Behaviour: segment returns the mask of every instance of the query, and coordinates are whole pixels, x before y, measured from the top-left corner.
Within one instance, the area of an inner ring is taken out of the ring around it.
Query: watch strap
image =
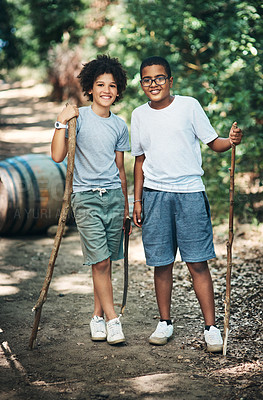
[[[61,123],[57,121],[56,121],[54,126],[55,126],[56,129],[64,129],[68,128],[68,124],[66,124],[66,125]]]

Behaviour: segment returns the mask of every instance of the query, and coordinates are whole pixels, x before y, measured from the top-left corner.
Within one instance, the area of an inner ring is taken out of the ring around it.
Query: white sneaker
[[[95,316],[91,319],[90,325],[91,337],[91,339],[94,341],[102,341],[106,340],[107,335],[106,334],[106,328],[105,321],[103,317]]]
[[[211,326],[209,330],[204,330],[204,336],[207,347],[207,350],[211,352],[221,352],[223,348],[223,341],[221,335],[220,330],[215,327],[216,326]]]
[[[107,342],[112,345],[115,344],[121,343],[125,341],[125,338],[122,330],[122,326],[119,317],[118,317],[116,318],[115,318],[106,322],[107,338]]]
[[[173,325],[171,324],[169,325],[168,326],[166,321],[160,321],[158,324],[156,329],[149,339],[149,343],[159,345],[163,345],[167,343],[169,338],[172,336],[173,332]]]

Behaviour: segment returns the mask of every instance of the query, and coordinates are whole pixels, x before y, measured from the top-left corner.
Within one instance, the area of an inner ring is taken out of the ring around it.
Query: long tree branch
[[[74,167],[75,149],[76,143],[76,116],[69,121],[68,136],[68,155],[67,168],[65,188],[58,226],[48,266],[46,275],[43,286],[41,290],[39,298],[32,311],[35,311],[35,317],[31,335],[29,342],[30,349],[32,349],[36,338],[41,315],[42,307],[46,300],[48,291],[51,281],[57,256],[62,238],[70,207],[70,202],[71,198],[73,177]]]
[[[230,200],[229,211],[229,238],[227,242],[227,262],[226,285],[226,289],[225,308],[224,331],[223,353],[224,357],[226,355],[227,343],[229,331],[230,309],[230,303],[231,283],[232,261],[232,246],[234,237],[233,230],[234,203],[234,184],[235,162],[235,147],[233,144],[232,149],[231,159],[230,178],[230,192],[229,196]]]

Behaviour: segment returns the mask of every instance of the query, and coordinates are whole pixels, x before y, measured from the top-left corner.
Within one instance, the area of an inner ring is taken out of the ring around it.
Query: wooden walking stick
[[[233,226],[234,204],[234,184],[235,162],[235,145],[232,145],[231,161],[230,176],[230,186],[229,197],[230,201],[229,210],[229,238],[227,242],[227,262],[226,285],[225,309],[224,330],[223,353],[224,356],[226,356],[227,343],[229,331],[230,309],[230,302],[231,282],[232,260],[232,247],[234,235],[233,232]]]
[[[52,277],[56,259],[60,245],[66,222],[68,214],[70,207],[70,202],[72,190],[72,186],[74,167],[75,150],[76,142],[76,116],[69,121],[68,126],[68,154],[67,169],[65,187],[61,211],[56,234],[53,247],[49,261],[46,275],[43,286],[41,290],[39,298],[32,311],[35,311],[35,317],[31,335],[29,342],[30,349],[32,349],[34,345],[36,338],[41,315],[42,307],[45,302],[47,298],[47,294]]]

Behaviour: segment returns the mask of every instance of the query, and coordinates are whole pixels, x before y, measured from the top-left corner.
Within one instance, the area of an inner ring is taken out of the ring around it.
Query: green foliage
[[[226,137],[233,122],[237,121],[244,132],[243,142],[237,149],[236,172],[257,171],[262,182],[263,176],[262,106],[262,43],[263,39],[262,14],[262,4],[258,1],[213,1],[189,0],[185,2],[178,0],[156,0],[134,0],[126,2],[129,18],[125,26],[121,27],[122,36],[119,42],[126,50],[126,54],[134,54],[134,63],[127,68],[132,75],[132,82],[136,82],[138,91],[138,76],[134,72],[135,64],[138,75],[140,63],[144,58],[153,55],[160,55],[168,59],[172,68],[174,79],[174,93],[192,96],[198,99],[205,110],[211,122],[221,137]],[[230,164],[230,152],[223,154],[216,154],[208,149],[203,149],[203,165],[205,172],[204,179],[212,206],[212,211],[217,215],[227,215],[229,182],[228,175],[228,168]],[[236,205],[238,213],[242,214],[246,202],[242,201]],[[140,100],[134,88],[134,96]]]
[[[81,13],[87,6],[90,0],[0,0],[0,7],[1,11],[0,18],[1,25],[0,32],[0,55],[1,67],[9,69],[21,65],[29,65],[36,68],[41,62],[48,66],[47,53],[49,49],[66,40],[72,45],[78,43],[82,35],[85,22],[81,17]]]
[[[8,4],[8,0],[0,0],[0,7],[1,11],[0,16],[0,62],[1,68],[5,68],[10,69],[21,63],[22,59],[21,44],[20,38],[16,36],[16,28],[14,24],[15,17],[16,13],[16,9],[15,4]]]
[[[174,78],[173,93],[192,96],[198,99],[205,110],[212,124],[220,136],[227,136],[232,123],[236,120],[244,132],[243,143],[237,148],[236,167],[237,172],[255,171],[262,183],[263,177],[263,135],[262,128],[263,120],[262,61],[263,35],[262,14],[263,8],[260,0],[205,0],[113,0],[0,0],[6,17],[1,16],[0,45],[0,60],[4,66],[9,68],[20,63],[36,65],[42,60],[48,63],[47,51],[54,48],[61,43],[67,41],[68,48],[82,49],[83,61],[88,61],[100,53],[107,53],[120,59],[128,73],[128,87],[124,99],[118,106],[119,111],[129,123],[132,110],[140,104],[147,101],[140,87],[139,66],[144,58],[153,55],[161,55],[170,62]],[[230,153],[218,154],[212,152],[207,146],[203,146],[203,167],[205,171],[204,179],[214,215],[227,215]],[[242,201],[237,202],[237,210],[241,215],[245,209],[253,208],[245,193],[245,188],[240,188]]]
[[[69,34],[71,43],[77,43],[80,37],[79,36],[78,31],[82,26],[77,16],[83,6],[83,2],[80,0],[28,0],[30,7],[30,17],[32,22],[34,34],[38,38],[39,53],[42,58],[46,58],[47,51],[54,45],[63,41],[63,35]]]

